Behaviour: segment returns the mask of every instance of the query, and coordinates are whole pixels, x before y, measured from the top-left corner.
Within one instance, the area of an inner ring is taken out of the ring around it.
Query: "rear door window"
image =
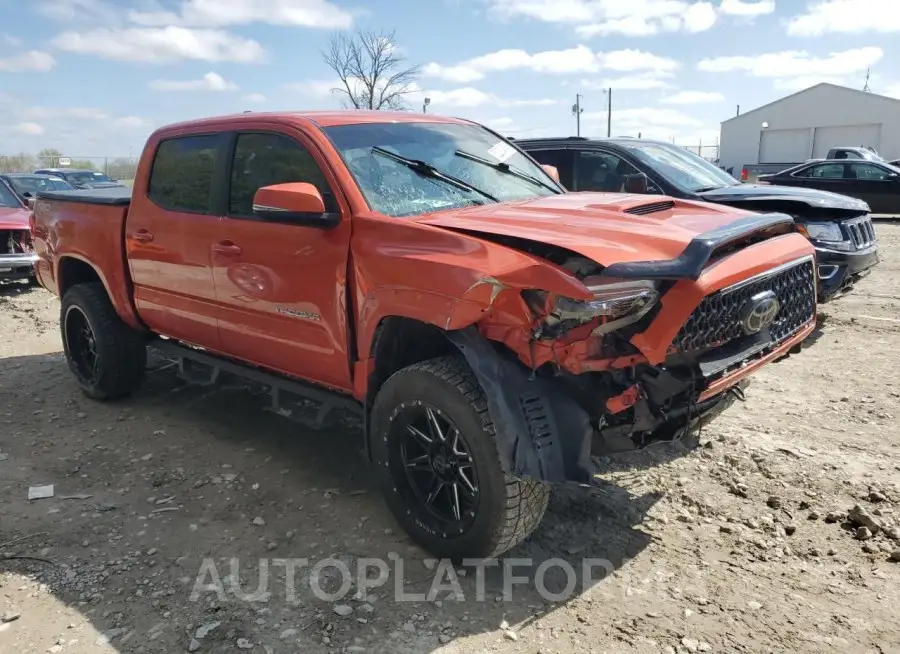
[[[211,214],[213,180],[224,137],[221,133],[209,135],[196,135],[173,138],[162,141],[157,148],[149,181],[148,196],[155,204],[170,211],[204,214]]]

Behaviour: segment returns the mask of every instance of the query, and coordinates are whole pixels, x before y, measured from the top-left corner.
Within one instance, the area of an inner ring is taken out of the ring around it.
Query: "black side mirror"
[[[648,179],[646,175],[642,173],[625,175],[624,186],[624,190],[626,193],[637,194],[648,194]]]

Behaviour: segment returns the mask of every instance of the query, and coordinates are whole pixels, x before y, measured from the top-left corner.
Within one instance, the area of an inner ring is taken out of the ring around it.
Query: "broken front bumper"
[[[0,254],[0,280],[10,280],[27,279],[35,274],[34,267],[38,260],[37,255],[32,253],[27,253],[23,254]]]
[[[467,359],[485,391],[502,461],[508,474],[537,478],[549,482],[573,481],[590,484],[594,471],[591,456],[641,447],[663,440],[678,440],[701,420],[723,410],[741,392],[737,386],[754,371],[795,351],[815,327],[816,307],[815,263],[811,244],[799,234],[787,234],[733,252],[707,266],[697,280],[678,280],[665,292],[648,324],[629,338],[629,356],[610,356],[592,335],[575,342],[530,342],[527,348],[497,349],[475,326],[448,334]],[[748,307],[752,309],[761,297],[776,297],[780,306],[774,318],[752,330],[745,323]],[[541,347],[551,347],[554,356],[543,366],[527,366]]]

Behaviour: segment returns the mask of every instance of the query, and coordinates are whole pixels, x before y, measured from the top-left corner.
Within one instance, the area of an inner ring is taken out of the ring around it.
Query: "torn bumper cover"
[[[663,294],[659,310],[630,334],[626,344],[633,356],[621,356],[614,348],[602,353],[588,344],[604,343],[608,335],[586,335],[575,342],[534,341],[523,345],[522,338],[494,338],[502,332],[485,323],[446,333],[465,357],[484,388],[502,462],[508,474],[556,482],[591,483],[595,469],[591,457],[647,447],[654,443],[681,440],[740,396],[746,377],[761,367],[799,351],[802,342],[815,327],[816,301],[814,261],[810,244],[800,234],[787,234],[744,248],[709,265],[696,280],[686,279],[674,284]],[[532,355],[539,343],[552,350],[555,358],[536,361]]]
[[[514,476],[535,478],[550,483],[574,482],[591,485],[596,469],[591,457],[638,449],[655,441],[676,441],[701,422],[721,412],[742,394],[741,385],[737,385],[713,397],[662,415],[653,415],[641,385],[633,386],[622,395],[633,399],[617,408],[619,412],[628,409],[634,410],[634,420],[620,427],[604,425],[602,415],[611,408],[598,402],[592,411],[559,378],[534,376],[516,359],[502,355],[474,327],[447,333],[449,338],[461,351],[484,389],[494,426],[497,445],[505,471]],[[663,431],[664,437],[644,442],[637,435]]]

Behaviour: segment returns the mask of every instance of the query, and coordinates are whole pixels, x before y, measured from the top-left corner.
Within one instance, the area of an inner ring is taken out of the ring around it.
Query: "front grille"
[[[848,232],[851,240],[857,249],[865,249],[876,243],[876,237],[873,225],[870,216],[845,222],[844,227]]]
[[[635,215],[645,215],[658,212],[667,211],[674,207],[674,201],[661,201],[659,202],[649,203],[629,208],[624,210],[624,213]]]
[[[760,292],[773,291],[781,305],[778,315],[768,330],[773,342],[779,342],[787,338],[807,323],[815,315],[816,287],[813,260],[805,260],[790,266],[718,291],[704,298],[677,335],[673,345],[682,352],[692,352],[721,346],[735,339],[746,336],[741,324],[741,314],[747,301]]]

